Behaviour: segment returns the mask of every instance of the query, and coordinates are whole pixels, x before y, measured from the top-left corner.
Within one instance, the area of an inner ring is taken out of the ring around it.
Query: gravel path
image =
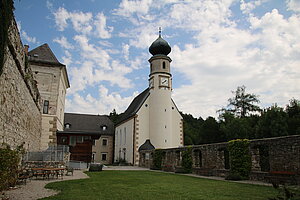
[[[30,181],[28,181],[26,185],[18,185],[17,188],[9,190],[5,192],[5,196],[9,198],[9,200],[34,200],[54,195],[58,193],[57,191],[44,188],[46,184],[53,182],[68,180],[89,178],[86,174],[79,170],[75,170],[73,176],[64,176],[63,179],[43,180],[35,180],[35,178],[34,178]]]

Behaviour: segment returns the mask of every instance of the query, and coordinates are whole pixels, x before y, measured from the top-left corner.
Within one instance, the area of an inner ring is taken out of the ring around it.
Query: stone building
[[[55,56],[47,44],[44,44],[28,52],[29,63],[32,69],[34,77],[37,83],[37,86],[41,95],[42,105],[42,121],[41,144],[41,150],[47,149],[49,145],[55,145],[57,141],[56,138],[56,130],[63,130],[64,118],[65,103],[66,91],[70,86],[67,73],[66,66],[60,63]]]
[[[0,143],[6,143],[14,148],[22,144],[26,150],[32,151],[36,151],[40,149],[41,123],[41,116],[40,95],[34,80],[31,69],[26,60],[26,57],[15,20],[12,20],[12,23],[8,31],[9,37],[8,46],[5,47],[4,59],[3,69],[2,74],[0,71]]]
[[[149,60],[150,64],[149,87],[146,89],[134,99],[127,109],[121,116],[120,121],[117,123],[115,131],[115,161],[125,161],[134,165],[138,165],[139,161],[139,149],[152,148],[170,148],[183,146],[183,129],[182,118],[174,102],[171,97],[172,87],[172,77],[170,64],[172,59],[167,55],[171,52],[171,48],[167,42],[159,35],[158,39],[153,42],[149,49],[150,53],[153,55]]]
[[[79,161],[88,163],[93,162],[104,164],[112,164],[113,159],[114,135],[114,125],[112,121],[105,115],[91,115],[85,114],[65,113],[65,122],[63,131],[57,131],[58,144],[63,145],[68,145],[70,148],[70,161]]]

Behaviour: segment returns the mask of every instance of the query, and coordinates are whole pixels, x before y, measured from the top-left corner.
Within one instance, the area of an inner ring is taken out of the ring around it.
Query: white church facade
[[[139,165],[139,150],[145,150],[163,148],[171,148],[183,146],[183,124],[182,117],[171,97],[172,89],[172,75],[170,69],[171,58],[167,56],[171,51],[170,45],[160,35],[152,44],[149,49],[150,53],[153,55],[149,60],[150,65],[149,86],[133,100],[125,112],[121,115],[120,119],[115,128],[115,147],[114,160],[115,162],[124,161],[134,165]]]

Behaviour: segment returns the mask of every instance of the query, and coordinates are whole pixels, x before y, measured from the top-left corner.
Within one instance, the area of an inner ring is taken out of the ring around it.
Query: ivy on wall
[[[12,0],[1,0],[0,9],[1,10],[0,15],[0,75],[2,74],[3,70],[4,61],[5,55],[5,50],[8,43],[8,30],[11,23],[12,17],[13,19],[14,1]]]
[[[153,153],[153,164],[152,169],[159,170],[163,169],[162,168],[161,164],[162,166],[162,162],[163,152],[161,149],[155,149]]]
[[[187,147],[185,151],[182,152],[182,166],[184,170],[185,173],[191,173],[192,171],[193,160],[192,157],[192,147],[190,146],[188,147]]]
[[[230,173],[227,179],[235,180],[248,179],[251,169],[251,158],[249,150],[249,146],[250,144],[249,140],[245,139],[236,139],[238,140],[233,140],[229,141],[228,146],[230,161]]]

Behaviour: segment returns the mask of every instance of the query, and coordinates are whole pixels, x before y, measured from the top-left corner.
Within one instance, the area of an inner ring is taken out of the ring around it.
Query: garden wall
[[[9,38],[8,45],[5,50],[5,55],[4,60],[3,71],[0,75],[0,143],[6,143],[14,148],[24,143],[24,149],[31,151],[39,150],[40,146],[41,126],[40,97],[36,84],[33,78],[31,70],[27,63],[25,54],[15,20],[12,20],[12,24],[9,29]]]
[[[250,142],[250,152],[252,160],[252,166],[250,179],[255,180],[264,180],[264,176],[268,174],[271,171],[286,171],[300,174],[300,135],[290,136],[252,140]],[[192,150],[193,166],[193,173],[201,175],[212,176],[218,176],[225,177],[228,173],[230,169],[229,160],[230,158],[227,149],[227,143],[217,143],[213,144],[208,144],[191,146]],[[182,154],[188,147],[181,147],[179,148],[163,149],[162,170],[175,172],[181,170]],[[140,151],[140,166],[150,168],[152,167],[153,157],[153,151]]]

